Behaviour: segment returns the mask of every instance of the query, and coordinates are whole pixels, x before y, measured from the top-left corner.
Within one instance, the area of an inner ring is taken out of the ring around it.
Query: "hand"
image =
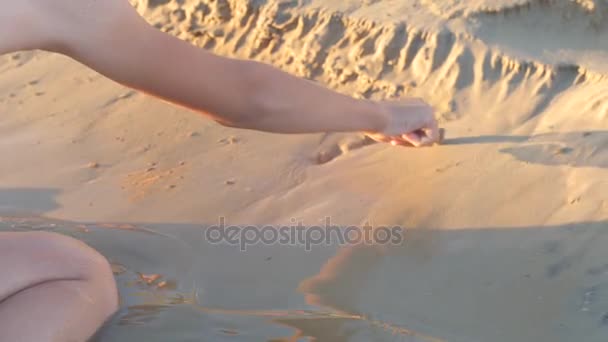
[[[383,102],[379,103],[381,110],[386,118],[387,123],[382,131],[366,134],[372,139],[379,142],[385,142],[390,143],[395,146],[400,145],[419,147],[424,146],[429,146],[439,142],[441,138],[437,122],[435,117],[433,108],[421,99],[417,98],[411,98],[404,101],[396,102]]]

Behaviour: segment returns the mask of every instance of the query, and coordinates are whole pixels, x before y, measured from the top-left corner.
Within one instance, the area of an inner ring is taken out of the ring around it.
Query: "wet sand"
[[[323,341],[605,341],[608,334],[608,254],[603,247],[608,226],[608,107],[606,69],[606,4],[599,1],[427,1],[332,1],[131,1],[156,27],[219,54],[268,62],[292,74],[313,79],[345,94],[374,99],[398,99],[405,96],[422,96],[436,107],[447,136],[444,144],[424,150],[368,143],[360,134],[278,135],[231,129],[124,88],[66,58],[38,52],[22,52],[0,58],[0,231],[40,229],[62,232],[86,241],[113,261],[125,309],[101,332],[100,341],[184,341],[199,340],[294,341],[308,337]],[[238,247],[212,244],[204,238],[207,227],[217,224],[221,216],[234,225],[290,224],[294,218],[309,226],[322,224],[328,216],[336,226],[399,225],[407,231],[403,242],[397,245],[321,245],[307,252],[303,246],[255,245],[243,252]]]
[[[339,246],[335,244],[314,246],[310,252],[302,246],[256,245],[243,252],[237,246],[215,245],[204,238],[207,226],[170,223],[148,224],[125,224],[79,223],[37,218],[4,217],[0,223],[0,231],[46,230],[58,232],[82,239],[110,258],[120,287],[123,308],[100,333],[95,341],[128,341],[136,339],[188,341],[197,339],[259,341],[287,341],[299,338],[314,338],[319,341],[376,341],[395,340],[418,341],[604,341],[608,327],[608,304],[605,294],[608,289],[608,265],[603,257],[608,235],[605,222],[583,222],[575,224],[518,228],[441,230],[427,229],[408,233],[403,244],[388,247],[368,245]]]

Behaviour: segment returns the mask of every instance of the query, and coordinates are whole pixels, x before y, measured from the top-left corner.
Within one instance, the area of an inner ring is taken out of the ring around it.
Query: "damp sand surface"
[[[403,243],[396,245],[343,245],[336,243],[314,245],[308,250],[302,245],[290,246],[255,244],[243,251],[237,245],[220,245],[210,242],[206,236],[209,225],[170,223],[93,223],[61,221],[47,218],[4,216],[0,221],[0,231],[52,231],[84,240],[109,258],[120,289],[122,309],[99,332],[93,341],[189,341],[200,340],[227,341],[290,341],[296,339],[322,341],[495,341],[604,341],[608,328],[608,266],[604,256],[608,235],[605,221],[542,226],[413,231],[406,234]]]

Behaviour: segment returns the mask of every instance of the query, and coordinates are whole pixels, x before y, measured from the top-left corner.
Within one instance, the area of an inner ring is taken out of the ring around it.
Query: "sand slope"
[[[329,341],[340,340],[318,326],[342,327],[354,324],[359,334],[349,340],[389,339],[391,326],[415,330],[420,336],[457,341],[605,341],[606,251],[602,248],[608,214],[608,85],[607,4],[602,1],[428,1],[424,0],[338,1],[217,0],[213,1],[131,1],[155,27],[223,55],[264,61],[299,76],[314,79],[340,92],[373,99],[397,99],[404,96],[421,96],[434,105],[448,134],[445,146],[417,150],[366,143],[358,133],[285,136],[230,129],[121,87],[64,57],[23,51],[0,59],[0,213],[32,213],[70,221],[135,223],[162,231],[156,255],[152,248],[112,246],[124,231],[99,228],[78,235],[134,271],[171,273],[175,265],[191,265],[174,273],[183,293],[205,287],[209,297],[202,303],[221,310],[314,310],[317,325],[295,318],[286,325]],[[276,246],[261,246],[249,255],[230,249],[211,249],[194,241],[201,224],[215,224],[221,215],[236,224],[289,223],[293,217],[313,226],[329,216],[334,224],[392,224],[414,229],[406,245],[389,249],[373,247],[347,248],[327,247],[313,253]],[[250,319],[226,318],[245,336],[256,327],[276,338],[284,333]],[[270,255],[285,260],[285,266],[274,265],[272,274],[255,262]],[[170,250],[182,250],[184,240],[192,243],[191,254],[172,256]],[[341,312],[346,323],[321,315],[326,311]],[[169,326],[191,314],[167,314]],[[136,233],[130,240],[134,246],[147,240]],[[269,290],[256,301],[250,291]],[[198,269],[194,284],[187,276]],[[208,257],[219,261],[205,265]]]

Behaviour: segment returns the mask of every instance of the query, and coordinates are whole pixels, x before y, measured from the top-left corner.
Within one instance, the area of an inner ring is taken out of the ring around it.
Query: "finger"
[[[389,137],[383,136],[382,137],[378,137],[378,142],[387,143],[392,143],[393,139]]]
[[[438,133],[432,133],[434,132],[430,129],[426,129],[422,135],[420,137],[420,146],[430,146],[434,144],[438,141]]]
[[[377,142],[384,143],[388,143],[392,145],[393,146],[410,146],[412,145],[408,142],[398,137],[392,137],[386,136],[379,134],[374,134],[372,135],[368,135],[369,138]]]
[[[410,144],[415,147],[417,147],[421,146],[421,138],[418,132],[411,132],[402,135],[403,140],[404,140]]]
[[[433,120],[427,128],[422,129],[418,131],[419,142],[419,146],[430,146],[438,142],[440,138],[440,132],[436,121]]]
[[[406,141],[403,139],[396,139],[396,138],[391,141],[391,145],[396,146],[401,146],[412,147],[413,145],[407,141]]]
[[[422,136],[420,139],[420,143],[419,147],[421,147],[432,146],[436,141],[430,137],[428,136]]]
[[[381,134],[367,134],[367,137],[371,139],[376,142],[390,143],[391,139]]]

